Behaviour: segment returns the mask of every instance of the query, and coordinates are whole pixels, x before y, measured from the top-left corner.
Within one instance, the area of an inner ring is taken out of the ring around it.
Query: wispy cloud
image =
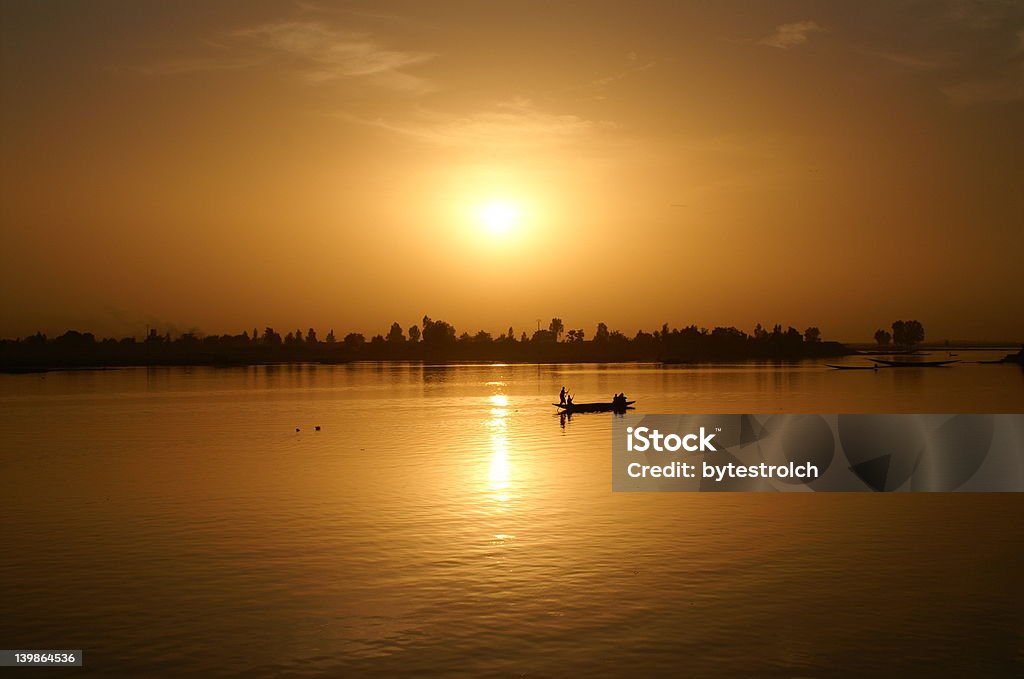
[[[206,43],[206,51],[200,54],[180,56],[159,61],[140,67],[144,72],[157,75],[171,75],[193,72],[242,69],[258,65],[274,64],[290,68],[304,81],[315,84],[344,79],[358,78],[386,88],[408,91],[422,91],[430,89],[430,84],[423,78],[407,72],[407,68],[431,60],[435,55],[431,53],[396,49],[383,46],[371,34],[340,30],[320,21],[278,21],[231,31]]]
[[[233,35],[295,60],[303,75],[312,82],[320,82],[349,77],[366,77],[387,75],[389,83],[409,85],[418,79],[401,72],[404,68],[432,59],[435,55],[428,53],[396,50],[383,47],[368,35],[337,30],[319,22],[284,21],[238,30]],[[405,78],[394,78],[401,73]]]
[[[493,109],[469,115],[455,115],[434,111],[421,110],[409,120],[398,122],[380,118],[371,120],[344,116],[350,121],[371,126],[438,146],[477,148],[525,148],[550,147],[574,142],[611,125],[568,114],[555,114],[539,110],[530,100],[516,99],[496,105]]]
[[[805,44],[809,39],[810,33],[825,31],[817,22],[811,20],[804,20],[796,22],[783,24],[776,27],[775,32],[761,39],[759,44],[781,49],[788,49]]]

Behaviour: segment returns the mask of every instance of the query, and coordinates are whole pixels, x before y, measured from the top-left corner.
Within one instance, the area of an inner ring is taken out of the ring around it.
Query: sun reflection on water
[[[513,467],[509,459],[508,440],[506,435],[509,399],[505,394],[493,394],[488,398],[491,405],[490,416],[486,423],[491,432],[488,479],[488,486],[493,498],[499,505],[499,509],[503,511],[502,505],[506,504],[510,499],[509,489],[512,481]]]

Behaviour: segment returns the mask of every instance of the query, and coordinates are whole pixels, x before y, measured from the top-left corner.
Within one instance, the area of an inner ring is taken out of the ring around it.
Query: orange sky
[[[1024,295],[1019,264],[1024,236],[1024,6],[1018,3],[939,3],[519,2],[506,3],[4,2],[0,10],[2,99],[0,110],[0,337],[75,329],[141,335],[146,325],[220,333],[265,326],[382,333],[394,319],[407,327],[427,313],[466,330],[530,330],[555,315],[591,336],[598,320],[628,332],[670,325],[819,325],[827,338],[863,340],[896,318],[919,318],[931,338],[1024,339]],[[495,202],[516,213],[506,232],[495,234],[478,213]]]

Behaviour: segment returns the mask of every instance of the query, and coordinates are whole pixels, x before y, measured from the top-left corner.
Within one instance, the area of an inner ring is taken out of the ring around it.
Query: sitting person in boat
[[[613,398],[613,405],[618,406],[626,406],[626,398],[624,393],[617,393]]]
[[[573,404],[573,399],[571,395],[566,395],[565,400],[565,405],[571,407]]]

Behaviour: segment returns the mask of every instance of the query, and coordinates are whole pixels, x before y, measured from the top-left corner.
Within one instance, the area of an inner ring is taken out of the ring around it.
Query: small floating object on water
[[[319,431],[321,430],[321,426],[320,425],[316,425],[315,427],[315,431]]]
[[[295,432],[300,432],[300,428],[296,427],[295,430]]]

